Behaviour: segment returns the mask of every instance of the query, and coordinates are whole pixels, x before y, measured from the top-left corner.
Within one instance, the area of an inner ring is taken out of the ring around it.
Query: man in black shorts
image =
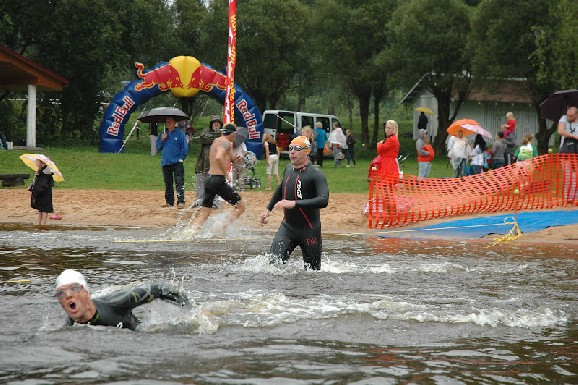
[[[308,157],[311,147],[309,140],[303,135],[292,140],[289,149],[290,164],[284,170],[282,181],[274,193],[266,209],[261,215],[261,223],[266,225],[272,209],[284,209],[284,218],[275,236],[271,247],[272,263],[279,261],[285,263],[296,246],[300,246],[302,251],[305,269],[319,270],[322,247],[320,209],[328,206],[329,192],[326,178],[320,169],[312,165]]]
[[[244,202],[239,195],[229,184],[229,168],[231,164],[233,144],[235,136],[236,128],[234,124],[226,124],[222,130],[222,135],[218,138],[214,140],[210,148],[210,166],[207,178],[205,184],[204,196],[200,213],[193,226],[194,229],[199,229],[208,218],[211,213],[213,205],[213,200],[217,194],[226,201],[233,205],[234,209],[225,222],[222,228],[236,219],[244,212],[245,208]]]
[[[182,306],[190,304],[189,300],[176,290],[161,284],[149,284],[127,290],[118,291],[92,300],[88,285],[83,275],[75,270],[67,269],[58,276],[56,283],[56,297],[69,318],[68,322],[70,326],[75,323],[117,327],[135,330],[139,322],[132,312],[134,308],[150,302],[156,298]]]

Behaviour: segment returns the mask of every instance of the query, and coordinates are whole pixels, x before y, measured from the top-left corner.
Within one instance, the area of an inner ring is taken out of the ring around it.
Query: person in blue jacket
[[[166,130],[157,138],[157,149],[162,152],[161,161],[165,187],[165,204],[161,207],[173,207],[175,202],[173,183],[175,184],[177,197],[177,207],[182,210],[185,206],[184,171],[184,161],[188,154],[188,143],[184,132],[176,128],[176,122],[173,116],[167,116],[165,121],[166,125]]]
[[[327,134],[323,127],[322,122],[317,122],[314,135],[315,135],[315,140],[317,148],[316,147],[317,155],[316,160],[318,165],[322,168],[323,162],[324,150],[327,139]]]

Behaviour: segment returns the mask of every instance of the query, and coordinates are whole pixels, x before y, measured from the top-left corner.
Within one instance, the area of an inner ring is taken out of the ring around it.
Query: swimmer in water
[[[55,296],[68,316],[68,324],[72,325],[75,323],[125,328],[135,331],[139,321],[132,312],[134,308],[153,301],[156,298],[182,306],[190,305],[190,301],[183,295],[170,287],[160,284],[149,284],[131,289],[118,291],[92,300],[88,285],[83,275],[76,270],[66,269],[56,279],[56,291]]]
[[[320,169],[312,165],[308,155],[311,150],[311,145],[306,136],[299,136],[291,141],[289,148],[289,155],[291,164],[287,165],[284,171],[282,181],[274,193],[266,209],[260,216],[261,224],[266,224],[273,209],[284,209],[284,217],[272,243],[271,252],[273,256],[272,263],[279,261],[286,262],[295,247],[300,246],[302,251],[305,269],[320,270],[322,246],[320,209],[328,206],[329,192],[326,177]]]

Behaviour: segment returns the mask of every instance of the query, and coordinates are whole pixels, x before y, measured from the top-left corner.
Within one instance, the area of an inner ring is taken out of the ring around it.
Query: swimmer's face
[[[87,322],[93,315],[89,313],[92,308],[92,301],[90,298],[90,293],[81,285],[77,283],[71,283],[73,284],[64,285],[57,288],[56,295],[60,304],[69,317],[76,322]]]
[[[309,152],[307,149],[300,146],[290,146],[289,156],[291,164],[295,167],[299,168],[305,166],[309,160],[308,154]]]

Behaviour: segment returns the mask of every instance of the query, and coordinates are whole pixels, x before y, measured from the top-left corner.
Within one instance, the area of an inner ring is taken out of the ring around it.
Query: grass
[[[63,174],[66,181],[56,184],[57,188],[69,189],[156,190],[165,190],[160,165],[160,153],[155,157],[150,156],[148,126],[144,124],[138,137],[134,131],[125,145],[124,154],[99,153],[96,146],[72,147],[44,147],[43,152],[55,162]],[[358,141],[356,147],[357,167],[345,168],[345,160],[341,168],[333,168],[333,159],[325,159],[323,170],[327,178],[331,193],[367,193],[368,187],[367,174],[371,161],[376,155],[375,149],[363,149]],[[410,136],[412,121],[400,121],[400,152],[411,155],[400,165],[405,174],[417,175],[418,167],[415,151],[415,142]],[[8,151],[0,151],[0,174],[25,173],[33,173],[18,157],[27,151],[21,150],[12,150]],[[200,147],[197,141],[193,140],[185,164],[186,191],[194,191],[194,168]],[[452,176],[452,169],[447,167],[447,159],[445,155],[434,160],[430,177],[439,178]],[[266,186],[265,162],[259,161],[256,167],[256,176],[261,178],[262,191]],[[193,125],[197,130],[196,136],[209,124],[210,117],[204,116],[194,121]],[[125,139],[128,135],[138,114],[134,114],[125,127]],[[282,158],[279,167],[280,173],[289,162],[287,158]],[[353,129],[355,137],[360,138],[359,129],[355,120]]]
[[[45,147],[43,152],[55,162],[63,174],[66,181],[56,184],[57,188],[67,189],[163,190],[164,187],[160,165],[160,154],[154,157],[150,155],[148,135],[142,135],[137,139],[134,134],[127,143],[124,154],[99,153],[97,147]],[[360,158],[356,167],[347,168],[343,166],[339,168],[333,168],[333,159],[325,159],[323,170],[327,178],[331,193],[366,193],[368,189],[367,174],[371,160],[376,154],[372,151],[359,151]],[[0,151],[0,174],[30,173],[32,178],[32,171],[18,157],[27,151],[21,150],[11,150],[9,151]],[[186,188],[189,192],[194,189],[193,177],[199,146],[194,142],[185,163]],[[452,172],[447,166],[447,160],[448,159],[436,159],[432,167],[431,177],[450,177]],[[401,165],[405,174],[417,174],[418,166],[415,158],[409,158]],[[256,167],[256,176],[262,179],[262,191],[266,186],[265,162],[259,161]],[[289,162],[287,158],[282,158],[279,167],[280,173]]]

